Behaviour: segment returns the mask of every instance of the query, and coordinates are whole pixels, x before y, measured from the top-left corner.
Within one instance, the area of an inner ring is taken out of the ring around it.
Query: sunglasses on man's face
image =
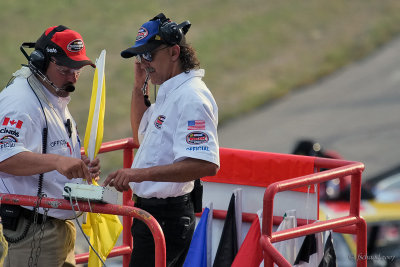
[[[136,58],[138,63],[142,63],[142,60],[146,60],[148,62],[152,62],[153,58],[153,57],[155,54],[157,52],[164,49],[169,47],[170,46],[166,46],[158,49],[156,49],[150,52],[144,52],[146,53],[136,55]]]
[[[50,63],[51,62],[55,64],[55,67],[59,73],[60,74],[63,76],[73,75],[75,77],[79,77],[81,73],[81,69],[74,69],[58,65],[56,61],[52,59],[50,59]]]

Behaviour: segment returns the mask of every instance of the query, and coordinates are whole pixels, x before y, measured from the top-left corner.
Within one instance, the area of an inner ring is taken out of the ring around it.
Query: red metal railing
[[[164,267],[166,266],[166,246],[164,236],[161,228],[155,218],[145,211],[131,206],[116,205],[110,204],[104,204],[79,202],[77,207],[74,202],[74,208],[77,210],[88,212],[120,215],[129,218],[133,217],[142,220],[149,228],[154,236],[155,244],[155,266]],[[37,197],[23,195],[5,194],[0,193],[1,203],[28,206],[36,206],[38,199]],[[71,210],[70,201],[62,199],[46,198],[42,198],[40,206],[46,208],[54,208],[67,210]],[[127,261],[123,258],[123,266],[128,266],[132,248],[126,244],[121,245],[123,246],[114,247],[108,257],[123,256],[127,255]],[[76,263],[83,263],[88,261],[88,253],[76,255]]]
[[[273,262],[281,266],[290,266],[286,259],[274,248],[273,243],[309,234],[320,232],[331,229],[357,235],[357,255],[366,255],[366,222],[360,216],[361,176],[364,167],[362,163],[320,158],[312,158],[314,167],[318,170],[323,168],[331,170],[305,175],[297,173],[296,178],[283,180],[270,184],[265,191],[263,203],[263,217],[262,234],[260,242],[264,252],[264,266],[272,266]],[[289,190],[303,188],[309,185],[316,184],[349,175],[351,176],[351,191],[349,215],[340,218],[309,224],[304,220],[298,220],[299,227],[293,229],[272,233],[272,226],[280,223],[283,218],[273,216],[273,204],[275,195],[279,192]],[[96,213],[114,214],[123,216],[123,239],[122,246],[114,247],[109,257],[123,256],[123,266],[128,267],[133,244],[130,231],[132,223],[132,217],[142,220],[147,224],[153,234],[155,241],[155,258],[157,267],[166,265],[166,246],[163,233],[157,221],[148,213],[133,206],[131,190],[123,193],[123,205],[101,204],[89,204],[85,202],[79,202],[79,211],[92,211]],[[266,173],[261,170],[269,162],[280,163],[272,178],[282,175],[291,175],[287,170],[288,165],[298,166],[291,171],[303,168],[302,172],[310,173],[306,167],[297,164],[310,160],[310,156],[299,160],[292,155],[281,155],[270,153],[265,153],[227,149],[220,148],[221,164],[225,162],[217,176],[222,177],[204,178],[213,182],[225,177],[232,177],[231,173],[227,172],[233,166],[241,166],[238,157],[244,153],[251,153],[250,157],[245,157],[248,161],[252,159],[253,168],[257,169],[264,177]],[[99,153],[104,153],[123,149],[123,168],[130,168],[133,161],[134,151],[139,146],[134,143],[132,137],[119,140],[103,143]],[[37,197],[5,194],[0,194],[1,203],[29,206],[36,206]],[[71,209],[69,201],[62,199],[43,198],[40,206],[50,208]],[[89,253],[75,255],[77,263],[84,263],[88,261]],[[224,219],[227,212],[214,210],[214,217]],[[256,214],[244,213],[243,221],[251,221],[255,218]],[[366,257],[357,257],[357,266],[366,266]],[[276,161],[277,157],[285,158],[282,162]],[[243,173],[239,170],[236,174],[243,178]],[[244,175],[247,180],[250,175]],[[242,164],[248,166],[247,161]],[[271,176],[264,179],[270,180]],[[268,165],[270,169],[274,167]]]
[[[357,239],[357,266],[367,266],[367,262],[366,257],[359,257],[367,254],[367,244],[366,223],[364,219],[360,217],[361,179],[361,174],[364,169],[364,165],[362,163],[320,158],[315,158],[315,167],[319,169],[324,168],[332,169],[325,171],[283,181],[272,183],[265,191],[263,203],[263,212],[262,233],[260,243],[264,251],[264,266],[272,267],[274,262],[279,266],[290,267],[290,263],[279,253],[273,245],[273,243],[328,230],[338,230],[356,235]],[[350,207],[348,216],[344,216],[339,218],[316,222],[291,229],[272,233],[273,221],[273,208],[274,198],[277,193],[323,182],[337,178],[343,177],[348,175],[352,176],[351,177]]]
[[[132,217],[142,220],[149,228],[153,235],[155,243],[155,267],[166,267],[166,247],[164,235],[160,226],[154,217],[146,211],[133,207],[132,194],[131,190],[123,193],[123,201],[122,205],[103,204],[95,203],[79,202],[75,208],[80,211],[118,215],[123,216],[123,236],[122,245],[113,248],[108,257],[109,258],[119,256],[123,256],[123,266],[128,267],[131,253],[133,245],[132,238],[130,231],[132,223]],[[134,149],[139,147],[134,143],[132,137],[124,139],[103,143],[100,149],[99,153],[104,153],[119,150],[123,150],[123,168],[130,168],[133,161]],[[32,196],[9,194],[4,194],[0,193],[0,203],[28,206],[36,206],[39,198]],[[71,210],[70,202],[64,199],[42,198],[40,205],[41,207]],[[76,264],[88,262],[89,252],[76,255]],[[80,152],[84,153],[83,148]]]

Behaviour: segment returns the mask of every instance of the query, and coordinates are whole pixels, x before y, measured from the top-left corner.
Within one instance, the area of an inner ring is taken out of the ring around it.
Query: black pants
[[[166,249],[167,267],[178,267],[182,266],[185,260],[195,228],[195,218],[192,201],[189,196],[186,201],[179,203],[162,203],[158,205],[142,203],[136,203],[135,206],[149,212],[158,222],[163,230],[166,242]],[[155,249],[154,240],[150,230],[142,221],[134,218],[131,231],[133,238],[133,248],[130,263],[130,267],[154,267],[155,263]]]

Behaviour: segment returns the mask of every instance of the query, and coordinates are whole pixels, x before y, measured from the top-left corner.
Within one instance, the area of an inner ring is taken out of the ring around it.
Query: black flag
[[[227,212],[227,215],[225,220],[221,237],[214,261],[213,267],[227,267],[231,266],[238,251],[237,236],[235,214],[235,197],[233,193],[232,195]]]
[[[333,244],[332,233],[332,231],[330,231],[324,247],[324,255],[318,267],[336,267],[336,256]]]

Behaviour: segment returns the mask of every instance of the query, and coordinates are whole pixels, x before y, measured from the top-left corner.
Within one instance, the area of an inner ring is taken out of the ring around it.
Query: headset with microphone
[[[28,66],[33,73],[40,77],[43,81],[47,83],[54,88],[56,92],[63,91],[72,92],[75,90],[75,86],[71,85],[68,85],[64,88],[60,88],[55,85],[44,73],[45,73],[48,67],[50,60],[50,56],[45,51],[48,45],[55,33],[64,31],[69,28],[62,25],[56,27],[51,31],[47,35],[43,41],[43,47],[39,48],[35,47],[37,43],[29,42],[24,42],[20,47],[21,51],[28,60]],[[34,48],[36,49],[29,55],[27,54],[24,47],[30,48]]]
[[[150,21],[156,20],[160,20],[160,24],[158,30],[158,34],[164,42],[168,45],[172,46],[180,43],[185,35],[188,31],[191,25],[190,21],[185,21],[179,24],[179,25],[173,22],[162,13],[160,13],[152,19]],[[144,102],[147,107],[151,107],[151,103],[146,92],[146,90],[149,78],[149,73],[150,72],[146,71],[146,78],[142,88],[143,96],[144,94]]]
[[[167,44],[173,46],[171,45],[179,44],[184,36],[188,31],[191,25],[190,21],[185,21],[179,24],[179,25],[174,22],[173,22],[162,13],[160,13],[151,20],[160,20],[159,31],[158,35],[160,36],[162,40],[166,42]]]

